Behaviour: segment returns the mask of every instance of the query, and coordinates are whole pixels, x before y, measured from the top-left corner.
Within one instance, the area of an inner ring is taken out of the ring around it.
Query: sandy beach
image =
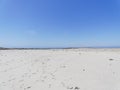
[[[51,49],[49,50],[0,50],[0,90],[120,90],[120,49]]]

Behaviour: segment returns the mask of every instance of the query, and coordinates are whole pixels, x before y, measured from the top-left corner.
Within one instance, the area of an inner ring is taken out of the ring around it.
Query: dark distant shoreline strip
[[[0,48],[0,50],[44,50],[57,49],[120,49],[120,47],[66,47],[64,48]]]

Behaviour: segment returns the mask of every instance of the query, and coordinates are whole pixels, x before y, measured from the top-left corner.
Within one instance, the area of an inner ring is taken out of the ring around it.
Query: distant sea
[[[103,47],[93,46],[95,47],[91,46],[93,47],[53,47],[39,48],[8,48],[0,47],[0,50],[30,50],[28,49],[39,50],[37,49],[42,50],[55,49],[77,49],[88,48],[91,49],[89,48],[93,49],[97,49],[108,48],[106,49],[113,48],[120,48],[120,46],[101,46]]]

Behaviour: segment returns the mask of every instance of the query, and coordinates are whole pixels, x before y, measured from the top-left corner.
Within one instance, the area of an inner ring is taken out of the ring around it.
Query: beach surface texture
[[[120,90],[120,49],[90,49],[84,48],[86,49],[60,49],[40,50],[0,50],[0,90]]]

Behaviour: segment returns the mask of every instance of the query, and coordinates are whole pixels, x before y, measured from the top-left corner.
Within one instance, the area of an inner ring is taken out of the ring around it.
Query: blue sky
[[[118,0],[0,0],[0,46],[3,47],[77,47],[102,46],[120,46],[120,1]]]

